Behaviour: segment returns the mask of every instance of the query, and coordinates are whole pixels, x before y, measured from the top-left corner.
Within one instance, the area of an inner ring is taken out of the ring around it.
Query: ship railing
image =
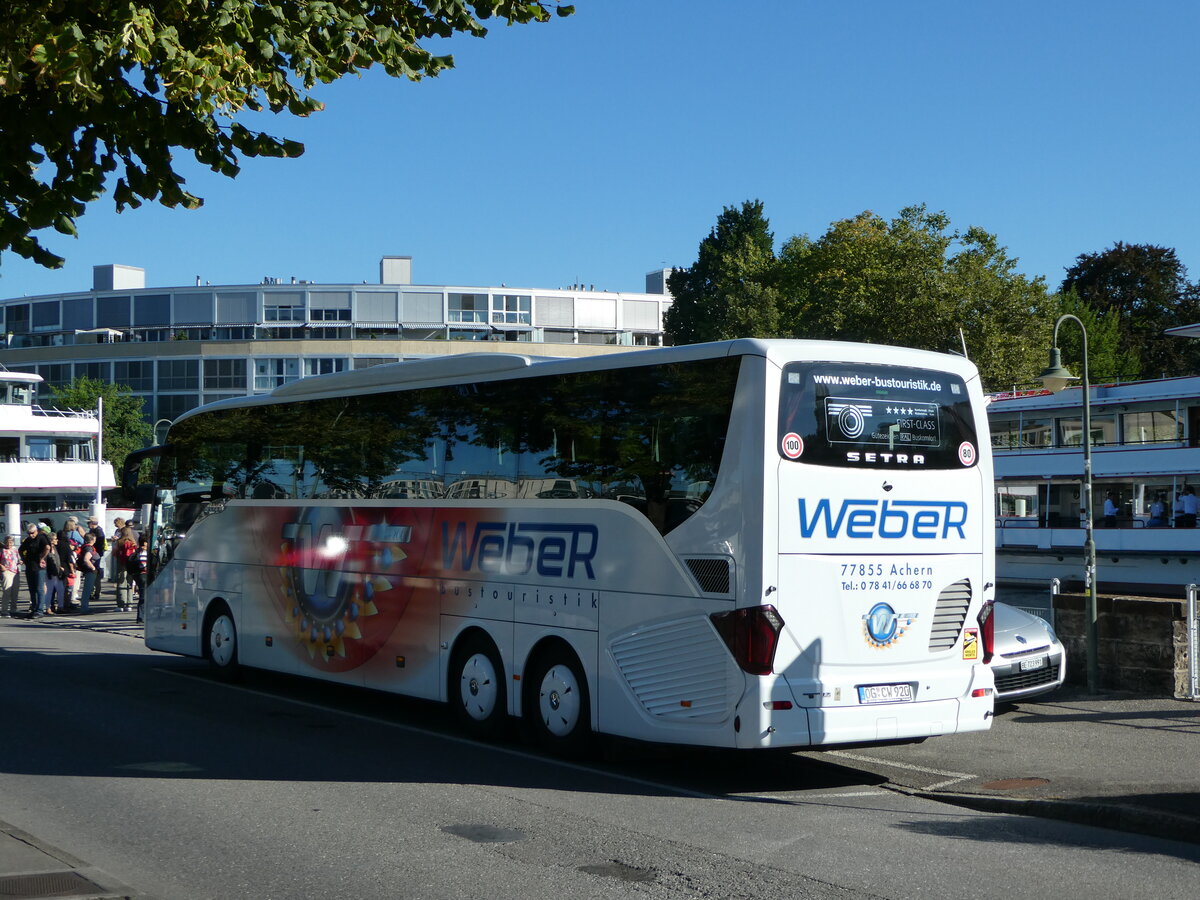
[[[44,407],[36,404],[32,406],[33,415],[51,417],[95,419],[97,413],[93,410],[85,410],[63,409],[52,407]]]

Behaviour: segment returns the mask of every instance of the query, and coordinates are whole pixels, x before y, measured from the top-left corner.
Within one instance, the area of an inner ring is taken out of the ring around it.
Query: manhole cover
[[[485,824],[463,824],[443,826],[441,831],[479,843],[505,843],[523,840],[525,836],[520,830],[499,827]]]
[[[1029,788],[1042,786],[1050,783],[1048,779],[1040,778],[1011,778],[990,782],[982,785],[983,789],[994,790],[1019,790]]]

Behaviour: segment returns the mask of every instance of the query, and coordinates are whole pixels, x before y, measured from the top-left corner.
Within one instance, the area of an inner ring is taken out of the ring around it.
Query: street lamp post
[[[157,447],[160,443],[159,436],[159,426],[165,422],[168,427],[172,424],[173,420],[168,418],[161,418],[156,420],[152,428],[152,445]]]
[[[1093,486],[1092,480],[1090,398],[1087,333],[1083,322],[1072,314],[1063,314],[1055,322],[1048,366],[1038,377],[1051,392],[1061,391],[1069,382],[1077,379],[1062,364],[1057,338],[1059,325],[1068,318],[1078,324],[1082,332],[1083,444],[1084,461],[1082,499],[1082,509],[1085,519],[1085,540],[1086,580],[1088,595],[1086,632],[1087,652],[1087,686],[1090,693],[1097,693],[1099,677],[1098,654],[1098,609],[1096,575],[1096,557],[1094,535],[1094,520],[1092,500]]]

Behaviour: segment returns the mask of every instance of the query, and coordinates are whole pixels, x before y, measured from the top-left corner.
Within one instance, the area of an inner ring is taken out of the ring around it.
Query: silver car
[[[995,678],[997,702],[1025,699],[1053,691],[1063,684],[1066,676],[1066,654],[1051,625],[1042,618],[997,601],[994,605],[994,649],[991,665]]]

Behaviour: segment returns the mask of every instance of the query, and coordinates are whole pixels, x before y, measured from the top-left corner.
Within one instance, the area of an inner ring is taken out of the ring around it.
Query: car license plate
[[[1026,671],[1040,669],[1048,665],[1048,657],[1043,656],[1039,657],[1020,660],[1020,671]]]
[[[910,683],[900,684],[868,685],[858,687],[859,700],[861,704],[900,702],[913,702],[913,689]]]

